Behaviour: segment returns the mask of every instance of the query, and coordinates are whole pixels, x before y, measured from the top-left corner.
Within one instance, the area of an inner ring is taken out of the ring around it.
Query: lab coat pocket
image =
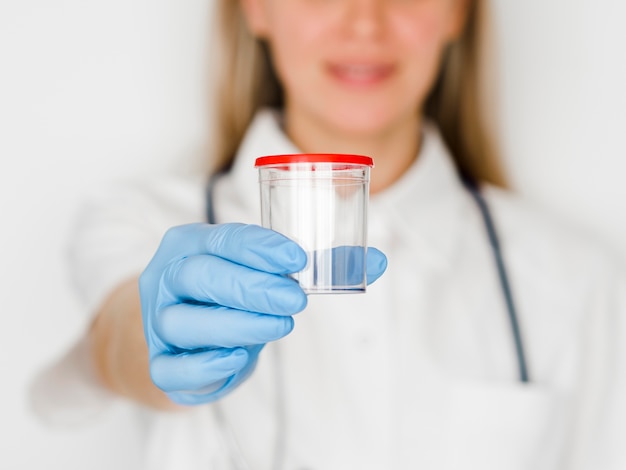
[[[452,389],[446,413],[447,430],[449,447],[444,454],[445,469],[480,468],[480,469],[535,470],[559,468],[566,427],[563,396],[554,391],[540,385],[464,383]]]

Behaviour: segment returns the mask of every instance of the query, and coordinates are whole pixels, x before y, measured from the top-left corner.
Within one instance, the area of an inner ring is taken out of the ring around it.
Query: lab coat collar
[[[459,235],[459,224],[463,208],[467,206],[468,196],[460,181],[452,159],[437,129],[433,124],[426,122],[423,126],[420,152],[412,165],[389,189],[370,197],[369,232],[371,241],[393,239],[394,243],[400,243],[407,248],[407,255],[414,256],[419,264],[429,263],[441,268],[451,265]],[[260,214],[257,170],[253,167],[257,157],[265,155],[299,153],[299,149],[288,139],[281,127],[282,116],[278,110],[265,109],[258,112],[251,124],[241,144],[231,171],[227,178],[234,191],[229,196],[237,198],[237,205],[250,214]],[[260,217],[255,216],[248,220],[259,224]]]
[[[393,232],[387,234],[407,248],[406,255],[414,257],[419,264],[428,263],[438,268],[445,269],[453,263],[461,233],[461,222],[463,213],[469,208],[471,200],[460,179],[450,153],[435,125],[428,121],[423,124],[421,146],[418,156],[412,165],[397,182],[382,192],[372,196],[370,203],[370,239],[375,240],[383,223],[393,227]]]
[[[269,109],[263,109],[257,113],[250,125],[240,145],[229,174],[224,178],[232,190],[228,192],[228,196],[245,215],[241,222],[255,223],[260,224],[260,202],[258,186],[258,172],[254,166],[256,158],[266,155],[274,155],[300,153],[299,149],[290,141],[282,129],[282,115],[279,110]]]

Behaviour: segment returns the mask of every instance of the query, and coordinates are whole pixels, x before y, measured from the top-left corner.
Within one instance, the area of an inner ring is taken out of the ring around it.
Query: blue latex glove
[[[305,252],[294,242],[275,232],[255,225],[229,224],[216,225],[192,224],[172,228],[166,233],[155,255],[140,277],[139,283],[144,331],[149,350],[150,371],[153,382],[175,402],[190,405],[211,402],[224,396],[247,378],[253,370],[259,353],[265,344],[285,336],[294,328],[292,316],[305,308],[308,299],[295,280],[284,275],[302,270],[307,261]],[[368,248],[367,278],[369,284],[383,274],[387,264],[386,256],[374,248]]]

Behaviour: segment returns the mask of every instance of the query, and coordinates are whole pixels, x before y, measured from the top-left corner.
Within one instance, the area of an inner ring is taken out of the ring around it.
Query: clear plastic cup
[[[259,172],[262,225],[283,234],[298,243],[308,254],[308,262],[304,270],[292,275],[307,294],[366,292],[367,213],[369,196],[369,175],[373,162],[369,156],[334,154],[294,154],[258,157],[255,164]]]

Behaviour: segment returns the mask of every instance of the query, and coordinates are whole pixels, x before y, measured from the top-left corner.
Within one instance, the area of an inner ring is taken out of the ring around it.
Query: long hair
[[[485,101],[483,97],[481,55],[486,23],[488,19],[483,0],[474,0],[471,4],[464,33],[445,51],[438,78],[425,103],[424,112],[427,117],[436,123],[460,171],[477,181],[487,182],[500,186],[506,186],[506,179],[496,151],[492,135],[487,131]],[[265,43],[254,37],[248,30],[239,1],[233,0],[221,0],[216,11],[217,31],[220,47],[215,88],[217,102],[212,147],[216,152],[212,161],[212,170],[228,166],[232,161],[255,112],[262,107],[279,107],[283,105],[284,96],[282,87],[273,69],[268,49]]]

